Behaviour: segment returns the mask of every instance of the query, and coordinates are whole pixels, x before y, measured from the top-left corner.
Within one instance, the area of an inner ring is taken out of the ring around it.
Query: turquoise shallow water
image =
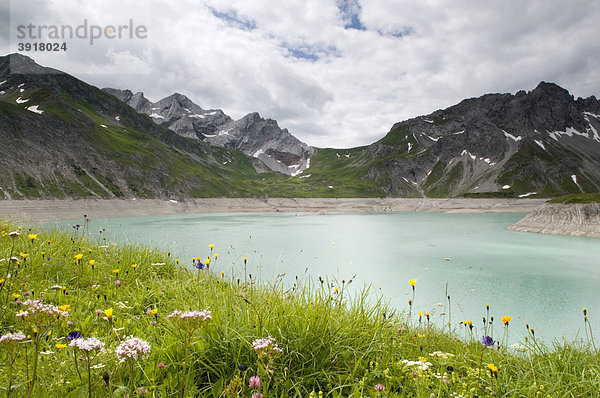
[[[555,338],[584,336],[581,309],[587,306],[594,329],[600,328],[600,239],[509,232],[506,227],[522,218],[524,214],[354,213],[300,216],[288,213],[216,214],[175,215],[92,220],[90,228],[91,236],[98,236],[101,229],[107,229],[103,235],[112,240],[141,242],[167,249],[190,265],[192,257],[206,257],[210,252],[208,244],[213,243],[219,255],[218,263],[211,268],[217,272],[236,273],[243,277],[243,257],[248,256],[248,272],[270,281],[277,275],[284,274],[289,282],[299,277],[311,276],[316,280],[319,275],[339,282],[356,277],[351,286],[354,290],[368,284],[375,295],[380,295],[395,308],[407,311],[410,294],[409,279],[418,279],[413,311],[430,311],[437,322],[441,323],[446,286],[452,299],[452,321],[471,319],[479,327],[488,302],[496,321],[496,333],[501,334],[500,317],[507,314],[514,317],[510,327],[513,341],[526,336],[525,323],[535,328],[537,336],[549,342]],[[61,228],[82,221],[58,222]]]

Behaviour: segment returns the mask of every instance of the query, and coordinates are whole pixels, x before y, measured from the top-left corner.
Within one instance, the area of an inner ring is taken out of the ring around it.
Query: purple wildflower
[[[66,338],[69,342],[70,341],[81,338],[82,336],[80,332],[78,331],[71,331]]]
[[[379,392],[383,391],[385,388],[384,386],[380,384],[376,384],[374,387],[375,390]]]
[[[489,347],[494,345],[494,340],[489,336],[483,336],[482,339],[482,344]]]

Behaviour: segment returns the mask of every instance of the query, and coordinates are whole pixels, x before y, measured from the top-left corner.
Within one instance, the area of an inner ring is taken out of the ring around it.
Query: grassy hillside
[[[428,314],[397,313],[382,303],[368,304],[366,293],[350,298],[346,282],[300,280],[291,286],[254,280],[244,273],[245,258],[239,258],[235,264],[220,264],[217,248],[204,241],[196,259],[177,259],[168,253],[144,246],[117,246],[101,239],[95,244],[88,234],[88,224],[85,220],[72,234],[50,233],[2,224],[0,273],[0,386],[13,397],[145,396],[168,397],[288,397],[429,397],[472,396],[577,397],[597,394],[600,388],[600,359],[591,338],[585,346],[562,342],[549,349],[536,341],[533,329],[524,344],[506,347],[506,335],[511,333],[509,320],[504,328],[499,316],[491,323],[495,309],[483,314],[486,327],[466,321],[460,329],[440,330],[429,323]],[[483,345],[477,336],[493,335]]]
[[[576,204],[600,203],[600,194],[572,194],[570,195],[565,195],[557,197],[548,201],[548,203],[553,203]]]

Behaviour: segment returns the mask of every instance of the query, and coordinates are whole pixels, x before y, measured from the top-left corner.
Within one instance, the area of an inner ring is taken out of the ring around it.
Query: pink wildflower
[[[198,319],[202,321],[213,319],[211,313],[209,310],[199,311],[192,311],[182,312],[177,310],[166,317],[168,318],[176,318],[184,320],[187,319]]]
[[[269,336],[268,338],[264,339],[257,339],[253,341],[252,345],[254,349],[257,353],[259,358],[263,359],[263,358],[267,357],[272,359],[272,356],[277,355],[282,353],[282,351],[277,345],[273,337]]]
[[[258,376],[251,376],[249,380],[249,387],[252,388],[259,388],[260,386],[260,377]]]
[[[258,392],[254,392],[251,397],[254,398],[263,398],[263,395],[262,394]]]
[[[115,350],[116,355],[120,362],[124,362],[129,359],[144,359],[148,358],[151,349],[149,343],[136,337],[130,337],[118,346]]]
[[[380,384],[376,384],[374,387],[375,390],[379,392],[383,391],[385,388],[384,386]]]
[[[71,347],[75,347],[81,350],[89,352],[93,351],[97,351],[102,352],[105,344],[95,337],[89,338],[80,338],[72,340],[70,344]]]
[[[21,332],[16,332],[18,333],[8,333],[0,337],[0,344],[6,341],[22,341],[26,339],[26,335]]]

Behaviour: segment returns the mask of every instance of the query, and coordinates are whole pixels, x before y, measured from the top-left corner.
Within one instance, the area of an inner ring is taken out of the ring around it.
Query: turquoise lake
[[[92,238],[102,236],[117,242],[138,242],[165,249],[191,266],[192,256],[205,258],[211,253],[208,244],[214,244],[219,257],[217,263],[210,266],[213,272],[244,277],[243,256],[248,258],[247,272],[263,281],[274,281],[277,275],[284,274],[289,285],[299,278],[316,280],[320,276],[340,284],[355,277],[348,291],[355,292],[366,285],[370,286],[373,299],[380,297],[395,309],[408,311],[411,288],[407,280],[417,279],[415,300],[412,311],[430,312],[435,323],[442,324],[446,291],[452,298],[452,324],[471,319],[480,330],[487,302],[490,306],[490,314],[495,316],[495,334],[502,335],[501,315],[514,316],[510,324],[511,342],[522,340],[526,334],[526,323],[535,329],[536,336],[548,342],[566,337],[570,340],[584,336],[582,308],[587,307],[592,326],[600,332],[600,239],[509,232],[506,227],[522,218],[525,214],[505,213],[454,214],[401,212],[397,213],[350,213],[319,215],[298,215],[291,213],[223,213],[103,219],[92,219],[89,229]],[[44,224],[64,228],[80,220]]]

